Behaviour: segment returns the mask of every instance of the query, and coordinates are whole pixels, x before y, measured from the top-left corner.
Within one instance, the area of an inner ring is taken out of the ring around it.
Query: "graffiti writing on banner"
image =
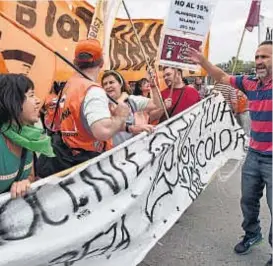
[[[133,252],[147,250],[151,248],[151,241],[148,249],[143,238],[157,240],[165,234],[170,227],[200,194],[212,178],[214,172],[220,168],[222,162],[239,154],[240,159],[245,145],[245,134],[236,122],[229,107],[220,94],[206,99],[196,105],[159,126],[153,134],[140,136],[117,148],[111,153],[102,155],[84,168],[79,169],[62,179],[55,177],[50,178],[46,183],[39,184],[25,197],[12,200],[7,199],[6,195],[0,196],[0,244],[4,255],[0,265],[18,265],[18,261],[25,261],[24,266],[28,263],[32,265],[82,265],[81,259],[95,266],[97,261],[103,265],[108,265],[109,259],[117,265],[122,265],[121,259],[128,255],[128,260],[135,261]],[[57,239],[53,249],[49,248],[45,254],[45,246],[52,246],[52,237]],[[14,250],[24,247],[19,256],[14,257]],[[36,254],[44,254],[33,256],[33,247]],[[43,246],[34,244],[42,242]],[[128,261],[126,265],[133,264]]]
[[[107,259],[111,259],[111,253],[119,250],[123,250],[129,247],[131,241],[130,238],[130,234],[125,224],[126,215],[123,215],[120,222],[116,222],[107,229],[105,231],[101,232],[94,236],[90,239],[82,244],[80,250],[76,249],[65,253],[53,259],[49,263],[49,265],[57,265],[61,264],[65,266],[72,265],[76,262],[85,259],[104,255]]]
[[[91,202],[101,202],[104,195],[113,195],[117,194],[121,191],[128,188],[128,180],[124,171],[117,166],[117,162],[110,155],[109,162],[106,168],[110,167],[111,171],[106,170],[99,161],[93,168],[92,166],[92,171],[88,168],[82,171],[77,175],[59,182],[57,186],[45,185],[32,192],[25,197],[15,200],[7,200],[0,208],[0,236],[2,241],[21,240],[35,235],[37,230],[41,230],[44,225],[59,226],[68,222],[71,217],[75,214],[77,219],[81,219],[92,214],[92,210],[86,207]],[[49,199],[45,196],[50,193],[52,198],[58,198],[60,202],[66,206],[56,204],[52,206]],[[11,222],[9,218],[14,212],[19,214],[20,210],[24,210],[24,216],[17,215]],[[82,186],[86,189],[80,192],[76,187]]]
[[[165,127],[165,131],[158,131],[151,140],[146,158],[154,169],[153,183],[150,190],[146,205],[146,215],[152,223],[153,213],[158,201],[173,191],[179,185],[188,191],[189,196],[193,201],[197,198],[206,184],[202,180],[201,172],[222,153],[231,147],[235,151],[240,145],[245,146],[245,135],[239,126],[234,130],[225,127],[224,120],[229,121],[235,127],[235,121],[229,106],[223,101],[214,103],[211,98],[207,98],[197,111],[180,116]],[[93,214],[90,203],[101,202],[108,195],[116,195],[129,188],[130,174],[124,169],[134,168],[136,178],[141,175],[143,169],[134,150],[130,146],[123,149],[124,157],[122,164],[128,168],[123,169],[120,165],[120,161],[111,154],[105,161],[88,167],[74,176],[60,181],[56,186],[45,185],[33,191],[25,197],[15,200],[7,200],[0,208],[0,235],[2,242],[27,238],[33,236],[43,225],[58,226],[65,224],[74,214],[79,220]],[[47,193],[51,193],[51,199],[55,197],[59,199],[62,205],[54,204],[54,213],[49,203],[50,199],[46,197]],[[13,218],[12,223],[9,218],[15,213],[20,213],[20,210],[24,210],[23,218],[19,215]],[[162,190],[161,183],[165,185]],[[66,208],[62,206],[65,201]]]
[[[156,171],[152,178],[153,182],[147,198],[145,211],[150,222],[154,222],[155,210],[159,203],[166,197],[172,195],[175,189],[186,189],[190,198],[194,201],[202,191],[206,184],[202,179],[202,175],[207,174],[206,169],[208,165],[213,163],[223,152],[230,148],[236,150],[239,145],[245,146],[245,132],[238,126],[234,131],[223,126],[219,128],[224,120],[229,121],[235,127],[235,119],[229,107],[225,101],[216,103],[212,103],[212,98],[209,98],[203,102],[200,112],[194,112],[179,117],[171,123],[166,126],[167,132],[155,134],[150,144],[150,151],[154,153],[154,162]]]

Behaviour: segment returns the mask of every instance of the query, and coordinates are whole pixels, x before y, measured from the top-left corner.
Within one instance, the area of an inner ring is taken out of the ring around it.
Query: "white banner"
[[[270,40],[273,41],[273,18],[262,16],[260,16],[260,41],[262,42],[266,40]]]
[[[150,135],[142,134],[97,158],[63,179],[52,177],[34,184],[32,192],[24,198],[9,200],[9,194],[1,195],[0,200],[0,266],[19,266],[73,265],[78,266],[130,266],[137,265],[162,236],[167,232],[210,182],[215,172],[230,158],[242,159],[245,139],[245,134],[235,121],[231,111],[221,95],[208,98],[162,124]]]

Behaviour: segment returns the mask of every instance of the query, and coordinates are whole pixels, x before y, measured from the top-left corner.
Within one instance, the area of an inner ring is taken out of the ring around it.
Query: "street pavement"
[[[239,241],[244,233],[241,228],[242,216],[240,208],[240,188],[241,168],[238,168],[234,175],[224,182],[217,176],[203,193],[199,197],[186,211],[178,221],[172,228],[156,245],[150,252],[139,266],[195,266],[199,265],[206,266],[261,266],[265,264],[269,258],[270,251],[270,247],[268,243],[268,236],[270,221],[270,216],[264,196],[261,205],[261,223],[264,239],[262,243],[254,248],[250,254],[239,256],[233,252],[234,245]],[[227,173],[231,172],[234,168],[235,163],[231,160],[221,171],[221,176],[225,177]]]

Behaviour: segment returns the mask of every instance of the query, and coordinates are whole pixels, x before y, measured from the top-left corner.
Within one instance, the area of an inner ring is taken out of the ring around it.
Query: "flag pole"
[[[56,51],[48,44],[44,41],[43,41],[19,24],[15,21],[14,21],[10,18],[0,11],[0,16],[1,16],[15,26],[21,30],[44,47],[53,53],[58,57],[61,59],[76,71],[82,75],[84,77],[89,80],[91,79],[76,66],[66,58],[57,51]],[[118,104],[118,102],[111,97],[107,95],[107,96],[113,103]]]
[[[260,14],[260,10],[259,9],[258,20],[258,46],[261,42],[261,30],[260,25],[263,18]],[[262,3],[261,0],[260,1],[260,7]]]
[[[252,32],[253,28],[254,27],[258,26],[259,28],[260,22],[260,12],[261,0],[252,0],[251,7],[250,5],[250,10],[248,16],[244,29],[239,46],[233,67],[232,72],[233,75],[236,69],[237,63],[243,40],[246,30]],[[258,40],[260,43],[259,37],[258,35]]]
[[[150,75],[154,82],[153,82],[157,90],[157,93],[160,100],[161,105],[164,111],[166,118],[169,119],[169,115],[166,108],[163,100],[162,97],[160,90],[157,84],[155,76],[151,74],[152,68],[150,64],[146,54],[139,38],[139,36],[137,32],[131,17],[124,0],[122,0],[123,5],[130,22],[131,25],[134,33],[136,37],[138,43],[141,51],[145,60],[146,63],[148,67],[148,71]]]
[[[258,46],[261,42],[261,31],[260,26],[261,20],[261,16],[259,16],[258,30]]]
[[[238,48],[237,53],[234,64],[233,63],[232,74],[233,75],[236,69],[237,64],[239,56],[239,55],[242,45],[246,30],[246,29],[245,27],[241,37],[240,43]]]
[[[173,99],[172,98],[174,89],[174,82],[177,76],[177,69],[174,73],[173,80],[172,78],[172,83],[170,91],[169,98]]]

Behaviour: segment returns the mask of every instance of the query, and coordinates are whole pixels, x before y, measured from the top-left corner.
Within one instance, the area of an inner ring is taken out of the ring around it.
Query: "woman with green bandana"
[[[48,156],[54,156],[50,142],[50,138],[42,134],[42,130],[34,127],[34,123],[38,122],[39,118],[39,100],[34,94],[34,86],[32,80],[21,74],[0,74],[0,161],[0,193],[9,192],[13,198],[24,196],[30,187],[30,185],[35,179],[33,171],[33,152],[44,154]]]

